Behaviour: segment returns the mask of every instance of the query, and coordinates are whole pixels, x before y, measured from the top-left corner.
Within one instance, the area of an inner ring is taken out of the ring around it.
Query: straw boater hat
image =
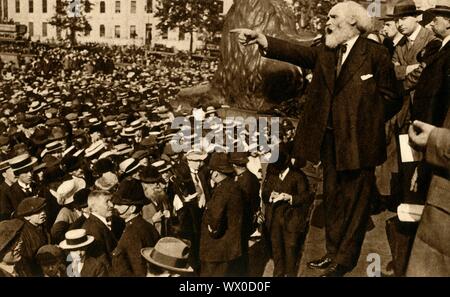
[[[188,260],[189,255],[190,245],[184,241],[180,239],[172,237],[163,237],[156,243],[155,247],[149,247],[141,249],[141,255],[149,262],[157,266],[170,271],[184,273],[189,273],[193,272],[193,268],[189,265]]]
[[[85,151],[85,157],[87,157],[88,158],[93,156],[101,151],[106,148],[106,146],[104,142],[100,140],[91,144]]]
[[[75,193],[82,189],[86,187],[86,182],[82,179],[78,178],[76,179],[72,179],[65,181],[58,187],[56,192],[57,196],[57,200],[58,204],[63,205],[67,205],[73,202]]]
[[[86,234],[86,230],[84,229],[75,229],[69,231],[65,233],[65,240],[63,241],[59,244],[60,248],[64,249],[65,250],[76,250],[80,249],[89,245],[94,241],[94,237]]]
[[[37,158],[33,157],[31,157],[28,153],[24,153],[24,154],[19,155],[9,160],[9,163],[11,168],[16,176],[22,173],[28,172],[32,170],[33,165],[37,162]]]
[[[119,166],[120,170],[125,174],[129,174],[135,172],[141,165],[137,160],[133,158],[129,158],[120,163]]]
[[[40,101],[33,101],[30,105],[28,112],[29,113],[33,113],[42,109],[43,107],[47,105],[48,104]]]

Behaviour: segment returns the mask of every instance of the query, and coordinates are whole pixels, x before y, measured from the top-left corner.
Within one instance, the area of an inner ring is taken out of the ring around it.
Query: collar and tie
[[[343,61],[343,57],[344,55],[347,51],[347,44],[343,44],[339,46],[338,45],[337,52],[337,58],[336,73],[336,77],[338,77],[340,73],[342,67]]]

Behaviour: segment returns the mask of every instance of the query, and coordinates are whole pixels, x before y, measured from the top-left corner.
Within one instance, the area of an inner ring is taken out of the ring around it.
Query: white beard
[[[353,37],[357,34],[354,28],[347,24],[343,25],[341,25],[336,28],[331,34],[327,33],[325,37],[325,45],[329,48],[333,49],[347,41]]]

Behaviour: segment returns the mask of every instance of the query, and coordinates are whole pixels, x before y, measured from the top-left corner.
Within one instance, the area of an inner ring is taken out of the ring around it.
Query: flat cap
[[[5,248],[9,244],[19,235],[24,223],[22,220],[16,219],[10,219],[12,220],[7,220],[0,222],[0,252],[2,252]]]
[[[44,198],[36,197],[28,197],[30,198],[26,198],[19,203],[15,216],[18,217],[22,217],[29,216],[35,214],[36,214],[42,211],[46,205],[46,201]]]

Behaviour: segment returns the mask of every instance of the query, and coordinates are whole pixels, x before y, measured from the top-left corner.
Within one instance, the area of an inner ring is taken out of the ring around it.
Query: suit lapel
[[[330,94],[333,94],[335,85],[336,77],[336,63],[337,65],[336,56],[336,52],[335,50],[324,47],[324,52],[323,57],[320,58],[321,67],[323,68],[323,72],[326,84],[330,92]]]
[[[432,58],[430,62],[428,63],[427,68],[430,64],[431,65],[437,61],[443,56],[448,55],[450,54],[450,42],[448,42],[445,46],[436,53],[435,54]]]
[[[363,39],[363,37],[359,37],[354,45],[351,50],[347,58],[342,66],[341,71],[339,76],[336,80],[335,90],[335,94],[338,94],[341,89],[346,85],[358,70],[364,62],[366,58],[365,56],[366,48],[366,44]]]

